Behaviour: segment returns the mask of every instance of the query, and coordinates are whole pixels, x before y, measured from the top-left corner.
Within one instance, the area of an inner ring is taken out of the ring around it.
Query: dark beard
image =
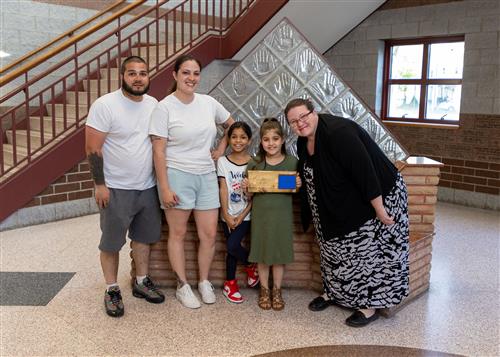
[[[130,86],[122,79],[122,89],[126,92],[131,95],[137,96],[141,96],[147,93],[149,89],[150,84],[148,82],[148,85],[142,90],[135,90]]]

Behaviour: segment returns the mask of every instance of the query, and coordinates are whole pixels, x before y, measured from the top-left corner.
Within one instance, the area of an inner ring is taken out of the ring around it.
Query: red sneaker
[[[256,286],[259,282],[259,276],[257,268],[257,264],[253,264],[244,268],[247,274],[247,285],[252,288]]]
[[[224,295],[230,302],[235,303],[242,303],[244,299],[243,298],[239,291],[239,288],[236,280],[231,280],[229,281],[225,281],[223,287],[223,293]]]

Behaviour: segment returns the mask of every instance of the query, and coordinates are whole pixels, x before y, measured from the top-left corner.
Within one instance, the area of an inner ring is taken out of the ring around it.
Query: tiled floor
[[[447,204],[439,204],[437,215],[437,234],[434,242],[431,290],[390,319],[382,318],[364,329],[353,329],[342,324],[349,312],[334,308],[318,313],[307,311],[307,303],[316,295],[311,291],[285,290],[287,306],[284,312],[262,312],[256,305],[256,290],[243,290],[249,301],[239,305],[230,305],[219,292],[217,304],[193,311],[182,308],[175,300],[173,289],[166,289],[167,299],[164,304],[154,305],[132,297],[129,285],[130,262],[127,249],[122,250],[119,280],[123,291],[126,315],[118,320],[104,314],[102,298],[104,287],[99,266],[97,246],[99,237],[98,216],[94,215],[9,231],[0,232],[1,271],[63,272],[77,272],[72,279],[48,305],[39,307],[11,306],[0,306],[1,356],[16,355],[35,356],[98,355],[246,356],[273,351],[310,346],[333,345],[390,345],[419,348],[473,356],[499,356],[499,247],[500,213],[468,208]]]

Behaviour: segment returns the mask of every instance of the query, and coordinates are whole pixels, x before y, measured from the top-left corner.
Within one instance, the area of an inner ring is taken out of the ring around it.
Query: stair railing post
[[[158,0],[156,0],[155,17],[156,37],[156,50],[155,50],[157,62],[155,68],[157,73],[159,70],[159,45],[160,41],[159,28],[159,23],[160,19],[159,12],[159,7]],[[149,60],[148,62],[148,67],[149,65]]]
[[[122,54],[121,45],[121,16],[117,18],[118,23],[117,32],[116,34],[118,43],[118,58],[117,62],[118,72],[120,72],[121,66],[121,58]],[[108,81],[109,85],[108,88],[108,92],[111,92],[111,83],[110,76],[111,78],[110,74],[108,77]]]
[[[31,135],[29,119],[30,114],[29,103],[30,102],[29,97],[28,73],[28,71],[24,73],[25,81],[25,88],[24,93],[25,91],[26,111],[26,129],[27,127],[26,134],[27,146],[28,162],[31,162]],[[17,146],[16,144],[15,151],[16,153],[17,151]],[[14,132],[13,138],[16,136]]]
[[[78,128],[80,119],[79,114],[79,87],[78,89],[79,83],[79,78],[78,74],[79,71],[78,66],[77,43],[75,43],[74,46],[74,65],[75,81],[74,85],[75,97],[75,120],[76,128]],[[63,107],[67,107],[66,101]],[[66,117],[65,115],[65,120],[67,120]]]

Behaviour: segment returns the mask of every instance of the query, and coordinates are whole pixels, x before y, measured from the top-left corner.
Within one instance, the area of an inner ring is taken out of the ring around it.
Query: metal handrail
[[[156,4],[130,19],[121,23],[121,16],[147,0],[140,0],[125,8],[108,19],[59,46],[56,54],[71,46],[75,49],[71,54],[34,76],[30,69],[38,65],[32,61],[30,68],[26,67],[20,78],[24,79],[15,89],[0,98],[0,103],[5,103],[19,94],[25,98],[0,115],[0,121],[10,122],[11,149],[9,166],[6,164],[3,149],[6,144],[4,136],[0,132],[0,178],[21,164],[38,160],[48,144],[55,143],[66,134],[83,124],[92,101],[98,96],[115,89],[119,83],[111,81],[111,68],[120,68],[121,57],[138,53],[150,64],[149,71],[155,71],[152,78],[163,68],[171,64],[177,55],[194,46],[207,36],[224,34],[234,22],[248,10],[255,0],[232,0],[233,8],[233,17],[215,0],[185,0],[164,12],[159,8],[170,0],[157,0]],[[86,43],[82,48],[78,48],[78,42],[117,18],[117,26],[90,43]],[[95,55],[93,51],[99,44],[116,38]],[[25,136],[25,150],[17,147],[18,135]],[[52,74],[59,74],[57,78],[46,84],[45,80]],[[27,119],[18,126],[18,115]],[[198,23],[193,25],[193,17],[197,15]],[[66,73],[64,68],[69,65],[74,66]],[[69,116],[69,105],[75,111]],[[155,15],[151,22],[146,15]],[[68,104],[68,98],[73,98],[73,104]],[[145,25],[139,21],[143,19],[147,20]],[[82,91],[81,86],[87,86],[86,91]],[[9,81],[3,80],[2,85]],[[171,34],[174,39],[172,44]]]
[[[50,47],[64,38],[67,37],[73,36],[74,33],[93,21],[102,16],[106,13],[111,11],[120,5],[126,2],[128,0],[116,0],[116,2],[97,13],[91,17],[73,27],[64,33],[58,36],[49,42],[29,52],[3,68],[0,68],[0,75],[8,71],[12,68],[17,66],[28,59]]]
[[[4,76],[0,77],[0,87],[19,77],[27,72],[31,69],[39,65],[48,59],[60,53],[72,45],[92,34],[113,21],[118,18],[146,2],[148,0],[134,0],[136,1],[125,7],[104,20],[79,34],[67,40],[54,49],[30,62],[18,69]]]

